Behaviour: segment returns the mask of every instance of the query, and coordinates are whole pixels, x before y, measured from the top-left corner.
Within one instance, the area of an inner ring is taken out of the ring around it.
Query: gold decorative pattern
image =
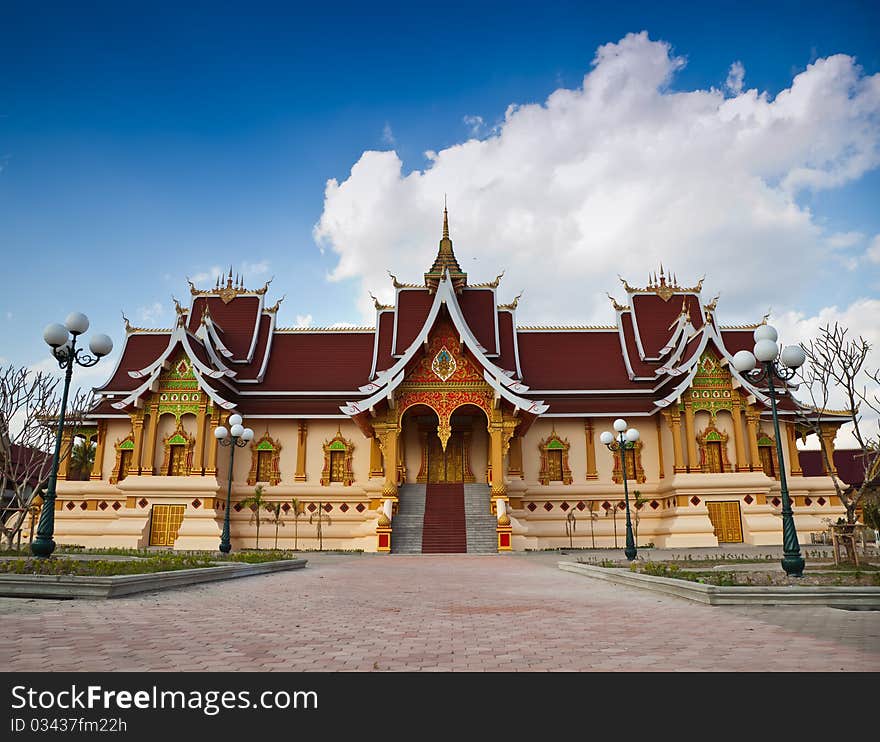
[[[632,448],[625,449],[626,461],[627,480],[634,480],[640,484],[646,482],[646,477],[642,462],[642,452],[643,444],[641,440],[637,440]],[[611,446],[614,458],[614,464],[612,474],[612,481],[617,484],[623,484],[621,460],[619,446],[616,441]]]
[[[630,286],[625,279],[619,276],[619,279],[622,283],[625,289],[629,294],[638,293],[653,293],[659,296],[663,301],[667,301],[676,293],[701,293],[705,276],[701,278],[695,286],[691,287],[683,287],[678,284],[677,278],[673,273],[666,274],[661,263],[660,267],[659,280],[656,272],[649,276],[649,280],[645,288],[641,288]]]
[[[116,484],[124,479],[128,475],[131,464],[133,452],[135,446],[133,433],[129,433],[125,438],[116,441],[114,446],[116,454],[115,463],[109,479],[109,484]]]
[[[497,305],[499,310],[507,310],[514,311],[517,309],[518,303],[524,292],[522,290],[510,303]]]
[[[267,430],[261,438],[251,443],[252,462],[247,481],[249,486],[253,486],[260,482],[266,482],[271,486],[279,484],[281,480],[279,464],[282,445],[276,440],[271,438]],[[268,460],[268,467],[264,466],[266,457]],[[268,478],[263,477],[268,473]],[[268,472],[264,469],[268,468]]]
[[[251,290],[245,288],[242,277],[238,275],[233,279],[232,269],[230,268],[225,285],[222,285],[219,275],[214,287],[206,290],[200,290],[187,278],[190,290],[191,296],[218,296],[226,305],[230,302],[237,296],[245,294],[256,295],[265,295],[274,278],[268,280],[262,288]]]
[[[541,440],[538,446],[541,458],[541,463],[538,480],[543,485],[548,485],[555,480],[567,485],[572,484],[573,478],[569,463],[569,455],[570,443],[560,438],[554,429],[546,439]]]
[[[195,437],[187,433],[183,427],[180,419],[178,419],[176,429],[163,439],[164,455],[162,467],[160,471],[162,475],[173,476],[187,476],[191,473],[193,461],[193,451],[195,444]]]
[[[700,466],[703,473],[720,473],[733,471],[727,453],[728,434],[718,430],[713,421],[707,427],[696,436],[700,454]]]
[[[344,438],[340,430],[332,439],[323,443],[324,457],[324,463],[320,481],[322,486],[327,486],[334,482],[339,482],[345,486],[351,486],[354,480],[352,462],[354,446],[352,442]]]

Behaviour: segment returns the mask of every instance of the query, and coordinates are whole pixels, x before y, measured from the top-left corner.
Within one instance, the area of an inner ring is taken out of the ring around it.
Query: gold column
[[[788,446],[790,462],[790,471],[792,476],[802,476],[802,469],[799,462],[798,450],[796,445],[797,433],[795,424],[787,423],[785,426],[786,434],[788,441]]]
[[[383,460],[386,462],[396,462],[398,455],[398,442],[399,430],[396,421],[380,426],[373,427],[382,430],[382,446]],[[397,482],[397,466],[389,464],[385,468],[385,483],[382,490],[382,495],[386,497],[396,497],[398,491]],[[389,413],[392,417],[396,417],[393,410]]]
[[[683,451],[681,437],[681,414],[677,407],[674,410],[664,413],[671,430],[673,443],[674,463],[674,473],[681,473],[687,471],[684,461]]]
[[[57,474],[57,480],[64,480],[67,478],[69,462],[72,455],[72,432],[68,430],[63,430],[62,435],[61,447],[60,451],[63,458],[60,459]]]
[[[827,455],[831,470],[825,472],[826,474],[837,473],[833,457],[834,448],[833,441],[837,430],[840,424],[832,424],[820,423],[820,442]],[[828,468],[823,466],[823,470]]]
[[[151,408],[149,417],[148,440],[146,455],[146,459],[144,462],[142,474],[145,476],[152,476],[154,473],[155,459],[155,455],[158,433],[158,425],[160,418],[157,406]]]
[[[594,435],[594,427],[591,419],[586,419],[585,424],[586,456],[587,469],[586,474],[586,480],[594,480],[598,479],[598,475],[596,463],[596,459]]]
[[[216,476],[217,470],[216,466],[218,449],[219,444],[212,431],[219,426],[220,415],[218,409],[212,409],[210,420],[210,435],[207,436],[207,444],[208,448],[207,455],[207,460],[205,468],[205,476]]]
[[[731,412],[733,420],[733,426],[736,461],[735,466],[737,472],[749,471],[749,467],[746,458],[743,438],[741,409],[738,404],[732,408]]]
[[[398,440],[397,465],[397,481],[404,483],[406,482],[406,467],[405,463],[406,459],[406,453],[405,438],[401,433]]]
[[[519,435],[510,440],[508,467],[508,473],[511,477],[515,476],[524,477],[522,458],[522,439]]]
[[[298,429],[297,460],[294,481],[299,482],[304,482],[307,480],[306,469],[306,449],[308,428],[308,424],[306,420],[299,421]]]
[[[758,425],[760,418],[759,414],[755,411],[746,411],[747,433],[751,462],[752,471],[762,471],[762,467],[758,445]]]
[[[132,415],[132,423],[134,446],[131,465],[134,474],[140,474],[143,442],[144,411],[140,410]]]
[[[500,421],[490,426],[491,459],[492,465],[491,495],[496,497],[506,495],[506,487],[504,483],[503,470],[503,427]]]
[[[661,418],[659,414],[655,417],[658,453],[659,477],[661,479],[665,478],[664,459],[663,452],[662,435]]]
[[[380,442],[376,436],[370,439],[370,477],[384,477],[384,472]]]
[[[206,411],[204,405],[200,405],[196,418],[196,437],[194,454],[193,459],[193,469],[191,473],[195,475],[203,475],[204,449],[206,439],[205,426],[206,420]]]
[[[107,422],[102,420],[98,422],[97,446],[96,447],[94,464],[90,476],[90,480],[101,480],[102,476],[107,432]]]
[[[688,471],[695,472],[700,470],[699,459],[697,453],[695,426],[695,417],[692,404],[691,402],[685,402],[685,433],[687,445],[688,457]]]

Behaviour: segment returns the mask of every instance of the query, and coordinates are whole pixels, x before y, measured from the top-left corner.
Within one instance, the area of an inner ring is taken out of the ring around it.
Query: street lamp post
[[[741,350],[734,355],[732,361],[734,368],[753,382],[767,381],[771,407],[779,469],[782,504],[783,538],[783,554],[782,567],[789,576],[802,577],[806,560],[801,556],[787,484],[778,418],[774,377],[784,384],[794,377],[797,369],[805,363],[806,355],[800,346],[787,346],[780,352],[777,342],[778,336],[776,329],[768,325],[761,325],[754,332],[755,345],[753,351]]]
[[[112,351],[113,345],[111,338],[103,333],[92,336],[89,345],[90,354],[76,347],[78,336],[83,334],[89,329],[89,321],[85,314],[73,312],[66,318],[64,326],[55,322],[44,329],[43,338],[52,349],[52,354],[65,374],[63,391],[58,421],[51,472],[42,508],[36,536],[31,545],[33,555],[39,557],[49,557],[55,550],[54,534],[55,508],[57,477],[60,460],[60,451],[70,384],[74,365],[90,367]]]
[[[626,451],[634,448],[640,436],[638,430],[634,428],[627,429],[627,422],[622,419],[616,419],[613,424],[617,436],[608,431],[603,432],[600,436],[600,441],[611,450],[617,445],[620,452],[622,474],[625,496],[626,518],[626,539],[625,556],[630,562],[637,556],[637,550],[633,536],[628,495],[626,456]]]
[[[242,427],[242,417],[236,413],[228,418],[229,430],[223,426],[218,426],[213,432],[220,445],[230,447],[230,460],[228,478],[227,496],[223,529],[219,549],[222,553],[227,554],[231,551],[230,528],[230,515],[231,493],[233,474],[234,452],[237,447],[243,447],[253,439],[254,434],[253,429]]]

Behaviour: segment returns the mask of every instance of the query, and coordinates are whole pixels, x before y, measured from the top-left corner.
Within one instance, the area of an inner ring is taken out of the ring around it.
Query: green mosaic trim
[[[121,450],[134,450],[134,444],[133,440],[129,439],[119,444],[118,449]]]
[[[187,439],[180,434],[175,434],[172,438],[167,441],[171,445],[175,445],[182,444],[184,445],[188,443]]]
[[[546,446],[547,449],[564,449],[564,446],[560,440],[556,439],[552,439]]]
[[[343,442],[337,440],[331,443],[328,450],[335,451],[345,451],[348,449]]]
[[[265,440],[258,444],[257,449],[259,451],[274,451],[275,449],[273,445],[267,440]]]

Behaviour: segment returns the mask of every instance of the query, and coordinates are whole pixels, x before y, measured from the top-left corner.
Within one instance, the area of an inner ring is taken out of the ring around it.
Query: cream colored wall
[[[470,450],[469,453],[471,470],[475,477],[476,483],[485,483],[487,479],[488,464],[489,436],[485,418],[476,417],[472,430]]]
[[[665,418],[660,414],[656,415],[660,420],[660,428],[662,440],[663,457],[664,465],[664,474],[667,479],[673,476],[675,472],[674,469],[675,464],[674,453],[674,440],[672,431]],[[653,424],[656,432],[656,423]]]
[[[414,420],[405,415],[403,422],[402,440],[404,445],[404,462],[406,469],[406,483],[415,483],[417,479],[421,463],[421,445],[418,427]]]

